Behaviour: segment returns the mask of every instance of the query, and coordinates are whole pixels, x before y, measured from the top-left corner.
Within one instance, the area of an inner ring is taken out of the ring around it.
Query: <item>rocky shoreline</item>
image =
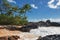
[[[0,26],[0,39],[3,40],[37,40],[38,38],[39,37],[35,35],[27,32],[22,32],[19,30],[18,29],[20,28],[12,27],[8,27],[2,26],[4,27]],[[15,38],[16,37],[18,38]]]
[[[49,27],[44,27],[42,28],[42,27],[39,28],[39,26],[37,26],[34,24],[33,25],[19,26],[19,27],[11,26],[9,25],[8,27],[6,24],[5,26],[0,26],[0,39],[3,40],[7,39],[7,40],[13,40],[14,39],[14,40],[44,40],[44,39],[47,40],[48,38],[46,39],[47,36],[49,37],[49,40],[51,40],[50,37],[51,36],[52,40],[54,40],[53,37],[56,37],[56,35],[58,35],[58,34],[55,34],[55,36],[54,36],[54,33],[52,38],[52,35],[47,35],[43,37],[41,36],[41,32],[42,32],[42,35],[44,32],[47,32],[48,33],[50,31],[54,32],[56,28],[53,28],[54,30],[51,29],[51,27],[50,28]],[[56,30],[56,33],[58,33],[58,31],[60,29]],[[59,37],[57,36],[57,38],[59,38],[60,36]],[[59,39],[56,39],[59,40]],[[54,27],[52,26],[52,27]],[[45,30],[43,31],[43,30]],[[13,38],[11,39],[11,38]],[[33,26],[34,25],[34,26]],[[50,29],[51,29],[51,30]],[[40,30],[40,31],[39,30]],[[41,30],[42,30],[42,31]],[[41,31],[41,32],[40,32]],[[8,38],[7,38],[8,37]],[[17,37],[17,38],[16,37]],[[15,38],[16,38],[16,39]]]

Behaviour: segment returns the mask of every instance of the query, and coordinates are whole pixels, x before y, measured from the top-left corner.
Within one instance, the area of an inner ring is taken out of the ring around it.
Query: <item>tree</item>
[[[0,19],[0,24],[3,23],[2,24],[6,23],[4,24],[16,24],[14,25],[18,24],[16,25],[20,24],[23,24],[23,26],[26,22],[27,24],[27,21],[26,12],[30,10],[31,8],[31,7],[29,4],[25,4],[21,9],[20,7],[11,5],[7,0],[3,0],[1,1],[2,3],[0,5],[0,17],[1,21]],[[16,12],[17,14],[18,15],[15,14]],[[2,20],[3,20],[4,21],[2,21]]]
[[[26,11],[29,11],[31,8],[32,7],[28,4],[25,5],[21,8],[20,13],[22,13],[21,17],[22,15],[22,20],[21,18],[22,22],[20,22],[24,24],[22,25],[26,24],[27,20],[25,19],[27,19],[26,15]]]

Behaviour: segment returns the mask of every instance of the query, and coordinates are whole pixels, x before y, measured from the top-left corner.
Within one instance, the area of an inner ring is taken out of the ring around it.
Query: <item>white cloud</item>
[[[15,3],[16,5],[16,1],[12,0],[6,0],[9,2]]]
[[[59,1],[57,4],[59,7],[60,5],[60,0]]]
[[[38,9],[38,8],[35,4],[31,4],[32,9],[33,8]]]
[[[60,4],[60,0],[56,0],[58,1],[55,6],[54,4],[52,3],[56,1],[54,0],[52,0],[48,2],[49,9],[50,8],[56,9],[59,8]]]

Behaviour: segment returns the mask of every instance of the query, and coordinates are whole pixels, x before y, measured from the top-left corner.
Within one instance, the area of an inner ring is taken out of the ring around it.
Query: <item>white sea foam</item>
[[[60,27],[38,27],[40,28],[30,30],[30,34],[31,33],[38,36],[43,36],[41,37],[48,35],[59,34],[60,34]]]
[[[40,37],[39,36],[43,37],[47,35],[60,34],[60,27],[40,27],[36,29],[31,29],[30,32],[25,32],[18,34],[20,35],[20,39],[18,40],[36,40]]]

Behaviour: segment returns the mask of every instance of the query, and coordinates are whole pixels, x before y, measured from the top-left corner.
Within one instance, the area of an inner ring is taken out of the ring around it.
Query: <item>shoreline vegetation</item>
[[[0,25],[26,25],[28,22],[27,18],[26,13],[27,12],[31,9],[31,6],[28,4],[26,4],[21,7],[17,6],[18,5],[13,5],[6,0],[1,0],[0,7]]]

